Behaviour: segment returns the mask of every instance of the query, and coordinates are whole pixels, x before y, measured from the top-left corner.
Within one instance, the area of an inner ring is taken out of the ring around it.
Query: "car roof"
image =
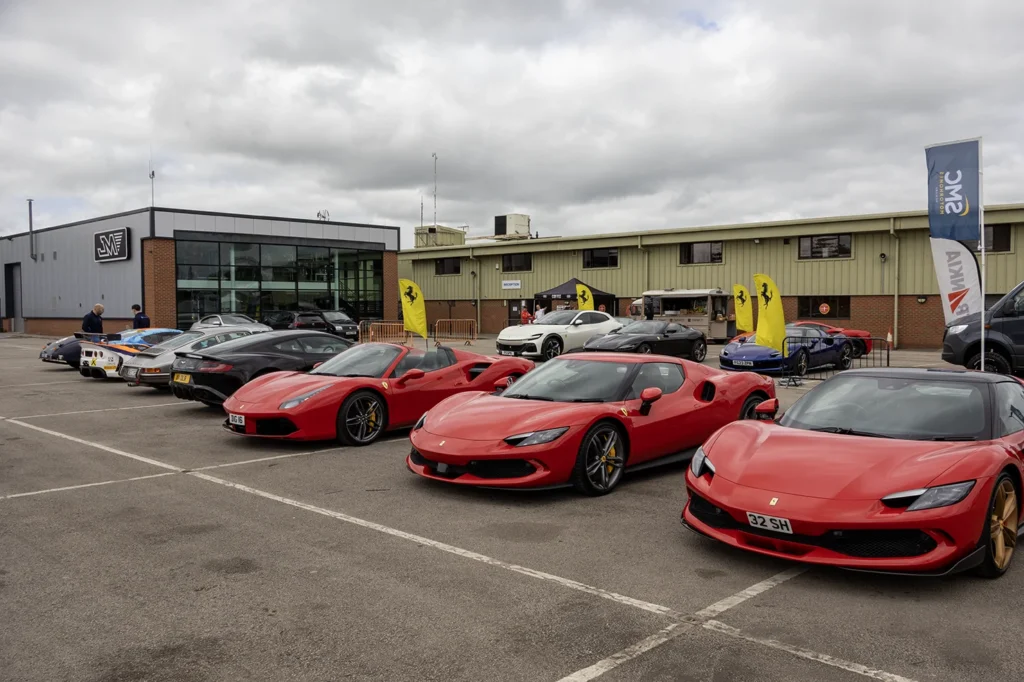
[[[678,364],[683,364],[676,358],[664,356],[640,354],[609,352],[605,353],[599,352],[588,352],[586,353],[569,353],[559,356],[552,360],[578,360],[604,362],[615,362],[633,364],[642,364],[652,362],[670,362]]]
[[[975,383],[999,383],[1009,381],[1013,381],[1012,377],[988,372],[982,372],[974,370],[948,368],[910,368],[880,367],[878,368],[869,368],[851,369],[843,372],[838,376],[863,376],[899,379],[914,379],[941,380]]]

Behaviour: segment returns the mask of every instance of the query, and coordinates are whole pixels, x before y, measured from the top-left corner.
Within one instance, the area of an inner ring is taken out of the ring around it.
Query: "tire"
[[[636,348],[636,353],[641,354],[652,354],[652,349],[649,343],[642,343]]]
[[[756,419],[755,408],[765,400],[763,397],[755,395],[750,395],[744,402],[741,408],[739,416],[739,420],[747,420]]]
[[[379,394],[366,390],[359,390],[348,396],[339,410],[336,420],[337,437],[342,444],[350,446],[364,446],[373,443],[383,434],[387,427],[387,406],[385,401]]]
[[[795,376],[802,377],[806,375],[809,365],[809,356],[805,348],[800,348],[794,358],[792,365],[792,370],[791,374]]]
[[[570,481],[576,491],[589,496],[600,496],[610,493],[621,480],[628,455],[626,444],[621,429],[610,422],[600,422],[591,428],[585,436],[580,446]],[[609,451],[607,438],[613,438]]]
[[[851,344],[844,344],[843,348],[840,352],[840,355],[838,363],[838,368],[841,370],[846,370],[851,368],[853,363],[853,349]]]
[[[866,354],[866,347],[863,341],[855,340],[852,343],[852,355],[853,359],[858,359]]]
[[[993,351],[987,351],[985,354],[985,367],[986,371],[1001,374],[1010,374],[1012,369],[1008,360],[1000,353]],[[964,365],[967,369],[980,370],[981,366],[981,353],[975,353]]]
[[[1017,531],[1020,508],[1019,495],[1008,472],[1003,472],[996,480],[980,538],[980,542],[986,549],[982,564],[976,570],[978,575],[990,579],[1001,577],[1010,567],[1017,538]]]
[[[549,336],[544,342],[542,346],[542,354],[547,361],[562,354],[563,350],[562,340],[557,336]]]
[[[695,362],[702,363],[706,357],[707,353],[707,342],[703,339],[699,339],[691,346],[690,359]]]
[[[80,368],[80,363],[78,362],[67,362],[68,366],[75,370],[79,370]]]

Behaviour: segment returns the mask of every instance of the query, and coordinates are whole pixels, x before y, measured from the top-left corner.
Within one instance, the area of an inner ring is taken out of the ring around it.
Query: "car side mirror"
[[[494,391],[497,395],[498,394],[502,393],[507,387],[511,385],[506,377],[495,381],[493,385]]]
[[[646,416],[650,413],[653,403],[657,401],[662,397],[663,393],[661,389],[656,387],[648,387],[641,392],[641,401],[640,414]]]
[[[325,363],[322,362],[318,362],[313,365],[313,369],[315,369],[319,367]]]
[[[583,324],[583,320],[578,318],[572,322],[573,327],[574,326],[580,326]]]
[[[755,407],[755,418],[759,420],[772,421],[777,415],[779,408],[779,400],[774,398],[762,402]]]
[[[1010,307],[1013,315],[1020,315],[1024,310],[1024,299],[1014,299]]]
[[[398,379],[397,383],[400,385],[404,385],[409,382],[421,379],[425,376],[425,372],[422,369],[414,368],[409,370]]]

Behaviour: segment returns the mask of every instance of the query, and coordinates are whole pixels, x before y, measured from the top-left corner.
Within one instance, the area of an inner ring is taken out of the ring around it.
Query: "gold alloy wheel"
[[[1010,480],[1004,478],[997,489],[990,519],[990,533],[992,545],[992,555],[995,566],[1001,571],[1006,569],[1009,564],[1013,554],[1017,538],[1018,520],[1018,504],[1015,490]]]

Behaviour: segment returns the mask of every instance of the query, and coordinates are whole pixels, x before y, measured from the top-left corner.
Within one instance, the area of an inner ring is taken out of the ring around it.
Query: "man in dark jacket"
[[[103,324],[102,315],[104,311],[104,306],[100,304],[96,304],[91,311],[84,316],[82,322],[82,332],[101,334],[103,333]]]
[[[134,314],[133,325],[133,329],[138,329],[149,328],[151,323],[149,318],[146,314],[142,312],[141,306],[138,304],[133,304],[132,309]]]

